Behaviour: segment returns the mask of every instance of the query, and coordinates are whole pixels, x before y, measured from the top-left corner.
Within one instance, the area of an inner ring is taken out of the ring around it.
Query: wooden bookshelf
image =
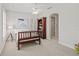
[[[41,31],[41,38],[46,39],[46,17],[42,17],[41,19],[38,19],[38,31]]]

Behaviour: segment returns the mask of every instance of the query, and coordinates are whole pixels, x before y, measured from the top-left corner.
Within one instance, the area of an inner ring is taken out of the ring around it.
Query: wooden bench
[[[18,50],[20,50],[20,44],[23,44],[30,41],[39,41],[39,46],[41,42],[40,37],[40,32],[38,31],[25,31],[23,32],[18,32]]]

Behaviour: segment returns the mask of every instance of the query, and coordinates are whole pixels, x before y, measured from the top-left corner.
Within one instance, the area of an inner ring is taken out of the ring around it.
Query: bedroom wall
[[[60,27],[59,30],[59,42],[64,45],[65,45],[71,48],[74,48],[75,43],[78,43],[79,41],[79,4],[64,4],[66,5],[62,5],[61,9],[62,7],[62,14],[61,12],[59,23],[60,23],[59,26]]]
[[[6,40],[6,11],[3,7],[3,40]]]
[[[3,25],[2,14],[2,5],[0,3],[0,53],[1,53],[3,46]]]
[[[25,31],[37,30],[36,24],[37,22],[35,21],[37,21],[35,17],[31,14],[29,13],[25,13],[12,11],[7,11],[7,17],[6,15],[7,19],[7,31],[8,35],[9,33],[8,25],[14,26],[13,27],[12,33],[14,31],[22,31],[20,30]],[[19,18],[26,20],[26,28],[24,29],[17,29],[17,24],[20,24],[16,22],[18,21],[16,20],[21,19]]]
[[[74,44],[78,42],[79,42],[79,4],[75,3],[77,4],[72,3],[74,4],[66,4],[62,3],[64,4],[52,4],[52,9],[48,10],[44,11],[46,12],[43,11],[43,13],[40,13],[39,17],[46,16],[47,18],[47,39],[51,39],[50,34],[51,34],[50,29],[51,29],[50,20],[50,15],[54,13],[58,13],[59,15],[59,43],[69,47],[72,48],[74,48]]]

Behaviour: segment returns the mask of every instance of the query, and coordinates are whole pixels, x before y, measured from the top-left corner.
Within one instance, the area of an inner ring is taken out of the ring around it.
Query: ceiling
[[[32,13],[33,12],[33,8],[37,8],[35,9],[40,10],[40,12],[46,10],[51,9],[52,8],[52,4],[50,3],[3,3],[3,7],[7,10],[20,12],[27,12]]]

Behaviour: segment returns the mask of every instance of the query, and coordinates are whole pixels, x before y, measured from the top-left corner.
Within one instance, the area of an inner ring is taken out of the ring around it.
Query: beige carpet
[[[1,55],[2,56],[75,56],[79,55],[75,53],[74,50],[73,50],[69,48],[64,46],[57,43],[57,40],[53,39],[47,40],[46,38],[44,41],[43,39],[41,45],[39,45],[39,44],[34,42],[32,43],[26,43],[26,44],[22,46],[21,50],[18,51],[17,49],[17,45],[16,45],[15,41],[9,41],[11,40],[7,41],[7,42]]]

